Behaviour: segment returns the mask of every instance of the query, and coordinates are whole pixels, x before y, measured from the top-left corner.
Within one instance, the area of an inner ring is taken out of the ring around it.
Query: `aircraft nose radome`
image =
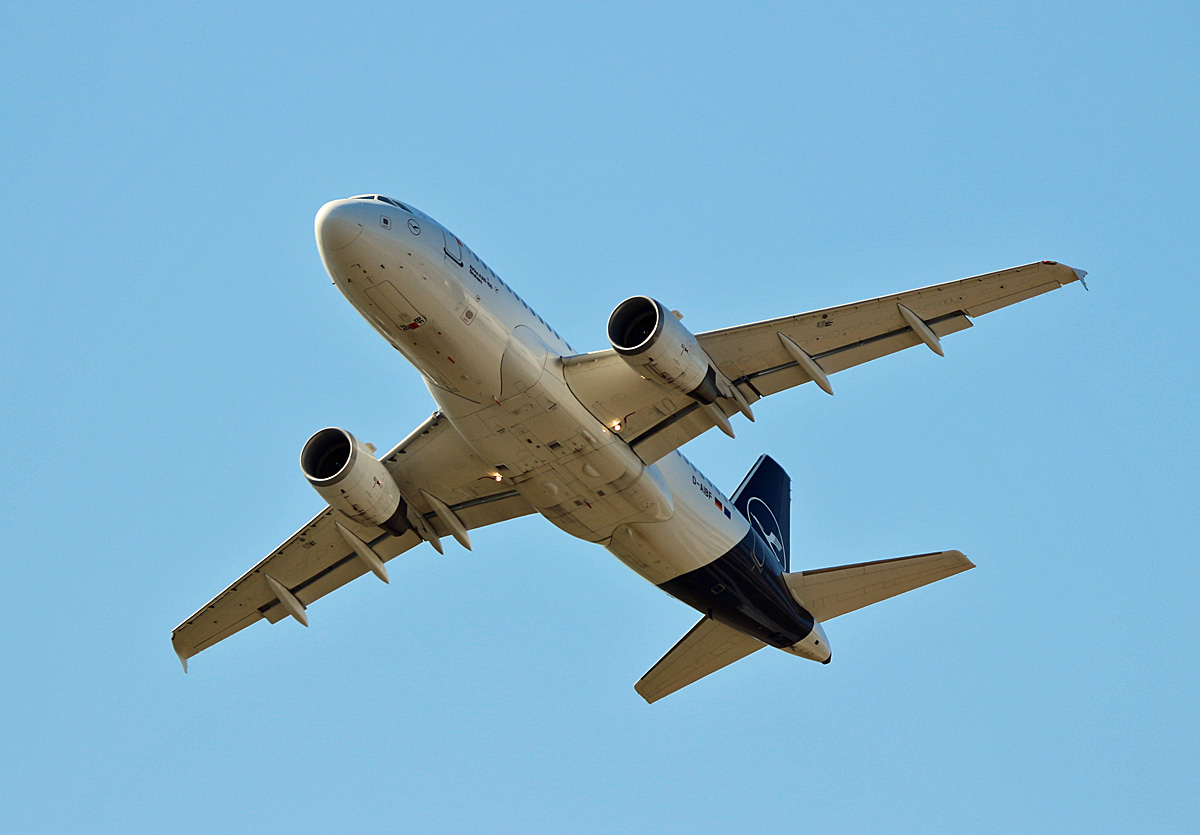
[[[345,248],[355,241],[361,233],[363,227],[354,215],[353,204],[343,200],[327,202],[317,213],[315,221],[315,231],[318,244],[323,251],[335,251]]]

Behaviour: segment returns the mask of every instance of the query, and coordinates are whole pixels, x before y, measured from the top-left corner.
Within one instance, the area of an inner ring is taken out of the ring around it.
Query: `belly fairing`
[[[569,391],[561,372],[561,364],[552,354],[540,353],[525,342],[537,336],[516,334],[506,350],[502,380],[506,396],[479,405],[430,387],[444,413],[469,444],[540,513],[568,534],[594,542],[606,541],[621,524],[667,521],[675,514],[671,492],[658,470],[647,468],[625,442],[594,418]]]

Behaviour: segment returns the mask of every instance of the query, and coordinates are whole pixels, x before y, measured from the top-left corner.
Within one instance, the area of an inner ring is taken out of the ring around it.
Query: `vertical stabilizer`
[[[790,570],[790,477],[778,463],[767,455],[762,455],[732,496],[732,503],[759,533],[762,538],[775,552],[785,572]]]

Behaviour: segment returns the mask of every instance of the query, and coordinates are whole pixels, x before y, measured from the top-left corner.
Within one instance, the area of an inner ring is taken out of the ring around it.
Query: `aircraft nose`
[[[337,200],[325,204],[317,213],[315,221],[315,233],[319,247],[324,253],[343,249],[355,241],[362,232],[363,226],[355,216],[354,205],[351,201]]]

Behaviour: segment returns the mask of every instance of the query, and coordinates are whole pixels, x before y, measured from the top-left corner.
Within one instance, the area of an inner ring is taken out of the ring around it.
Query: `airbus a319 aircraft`
[[[304,444],[299,461],[304,475],[328,505],[287,541],[173,631],[172,642],[186,672],[188,659],[260,619],[274,623],[290,616],[305,625],[311,603],[366,572],[388,582],[386,562],[424,542],[441,552],[447,536],[470,549],[470,530],[536,512],[572,536],[601,545],[641,576],[702,613],[699,621],[634,687],[650,703],[766,646],[826,664],[832,656],[822,622],[974,567],[961,552],[953,550],[815,570],[790,570],[790,480],[778,463],[763,455],[730,498],[723,494],[677,450],[714,426],[732,438],[734,419],[752,419],[758,400],[810,381],[832,395],[830,374],[918,345],[942,355],[941,338],[972,326],[971,319],[1082,279],[1086,273],[1049,260],[856,303],[698,334],[689,332],[679,313],[644,295],[618,304],[607,321],[608,349],[578,354],[454,234],[420,210],[380,194],[330,201],[319,210],[314,226],[320,255],[335,285],[368,322],[419,371],[439,409],[384,456],[341,427],[320,429]]]

